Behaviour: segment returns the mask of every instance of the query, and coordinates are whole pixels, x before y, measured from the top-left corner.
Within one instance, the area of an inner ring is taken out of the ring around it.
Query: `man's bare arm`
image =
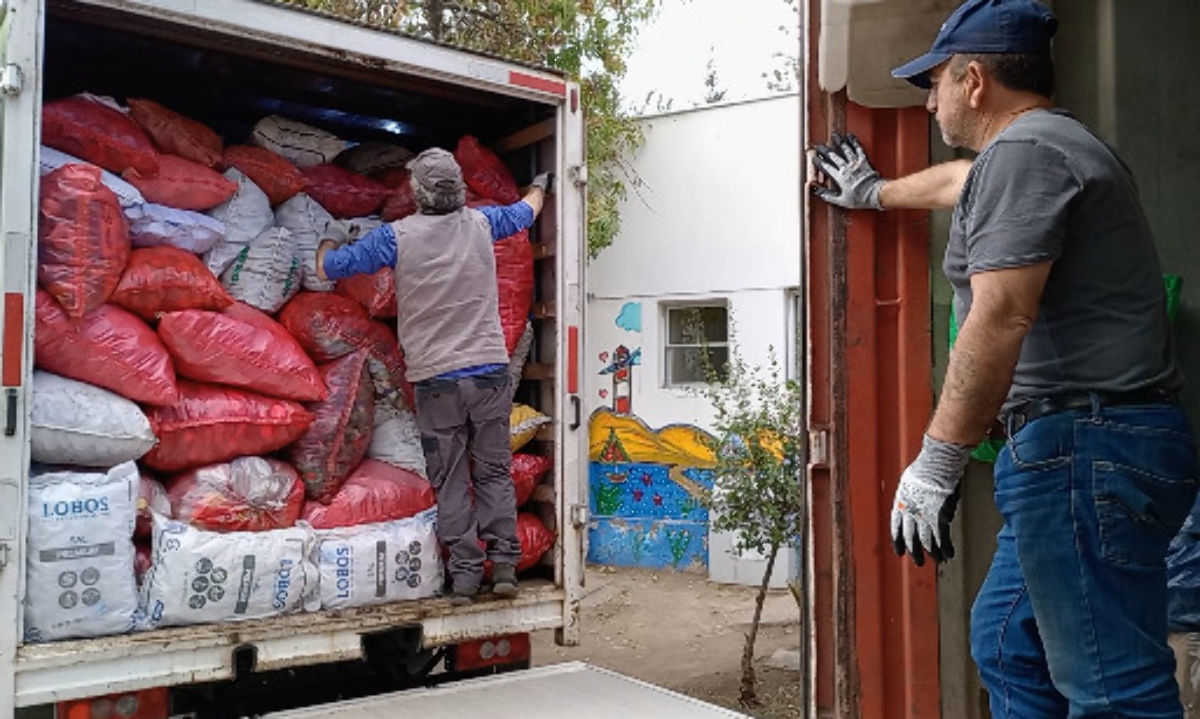
[[[945,209],[954,207],[957,203],[972,163],[969,159],[958,159],[933,166],[921,171],[896,179],[885,181],[880,190],[880,200],[884,209]]]
[[[972,305],[952,351],[941,395],[927,434],[934,439],[964,445],[974,445],[982,439],[995,419],[1010,387],[1023,342],[1037,316],[1039,303],[1051,266],[1049,261],[1025,267],[984,272],[971,276]]]

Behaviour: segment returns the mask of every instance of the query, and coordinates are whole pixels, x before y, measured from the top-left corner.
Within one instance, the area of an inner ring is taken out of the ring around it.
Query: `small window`
[[[728,311],[725,303],[700,305],[668,306],[665,311],[666,319],[666,336],[664,361],[666,386],[676,386],[708,382],[709,372],[715,372],[718,378],[725,379],[729,361],[728,330]]]

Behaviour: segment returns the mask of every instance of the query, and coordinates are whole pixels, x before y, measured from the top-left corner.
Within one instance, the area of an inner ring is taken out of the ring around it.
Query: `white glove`
[[[904,471],[895,495],[891,518],[891,531],[895,552],[901,556],[907,551],[917,566],[923,566],[926,551],[936,562],[943,562],[955,556],[949,532],[959,498],[958,485],[968,463],[972,447],[937,440],[925,435],[921,451],[915,460]]]
[[[813,186],[813,194],[827,202],[848,209],[883,209],[880,199],[880,191],[885,182],[870,163],[862,146],[853,134],[842,137],[834,133],[831,145],[819,145],[814,149],[813,164],[833,186],[829,187]]]
[[[555,178],[554,173],[547,172],[536,175],[530,184],[530,187],[537,187],[541,189],[547,194],[551,193]]]

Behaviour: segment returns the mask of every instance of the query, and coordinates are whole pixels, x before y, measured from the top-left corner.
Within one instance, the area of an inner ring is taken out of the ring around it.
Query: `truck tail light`
[[[529,662],[531,655],[530,637],[528,633],[521,633],[459,643],[455,649],[453,664],[453,669],[457,671],[470,671],[495,666]]]
[[[55,719],[167,719],[169,715],[169,692],[166,687],[57,703]]]

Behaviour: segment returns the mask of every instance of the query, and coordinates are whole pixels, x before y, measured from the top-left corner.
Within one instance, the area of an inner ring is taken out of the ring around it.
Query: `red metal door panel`
[[[820,716],[872,719],[923,719],[940,716],[936,574],[932,567],[917,569],[891,552],[888,524],[892,496],[901,471],[917,452],[932,409],[928,214],[923,212],[844,212],[813,201],[806,212],[807,334],[810,428],[825,439],[826,452],[815,452],[810,474],[815,647],[813,696]],[[923,109],[869,109],[847,102],[843,93],[823,94],[816,81],[815,56],[810,55],[806,100],[809,142],[825,141],[834,130],[855,132],[885,178],[921,169],[929,163],[929,117]],[[817,52],[819,1],[810,6],[810,53]]]

